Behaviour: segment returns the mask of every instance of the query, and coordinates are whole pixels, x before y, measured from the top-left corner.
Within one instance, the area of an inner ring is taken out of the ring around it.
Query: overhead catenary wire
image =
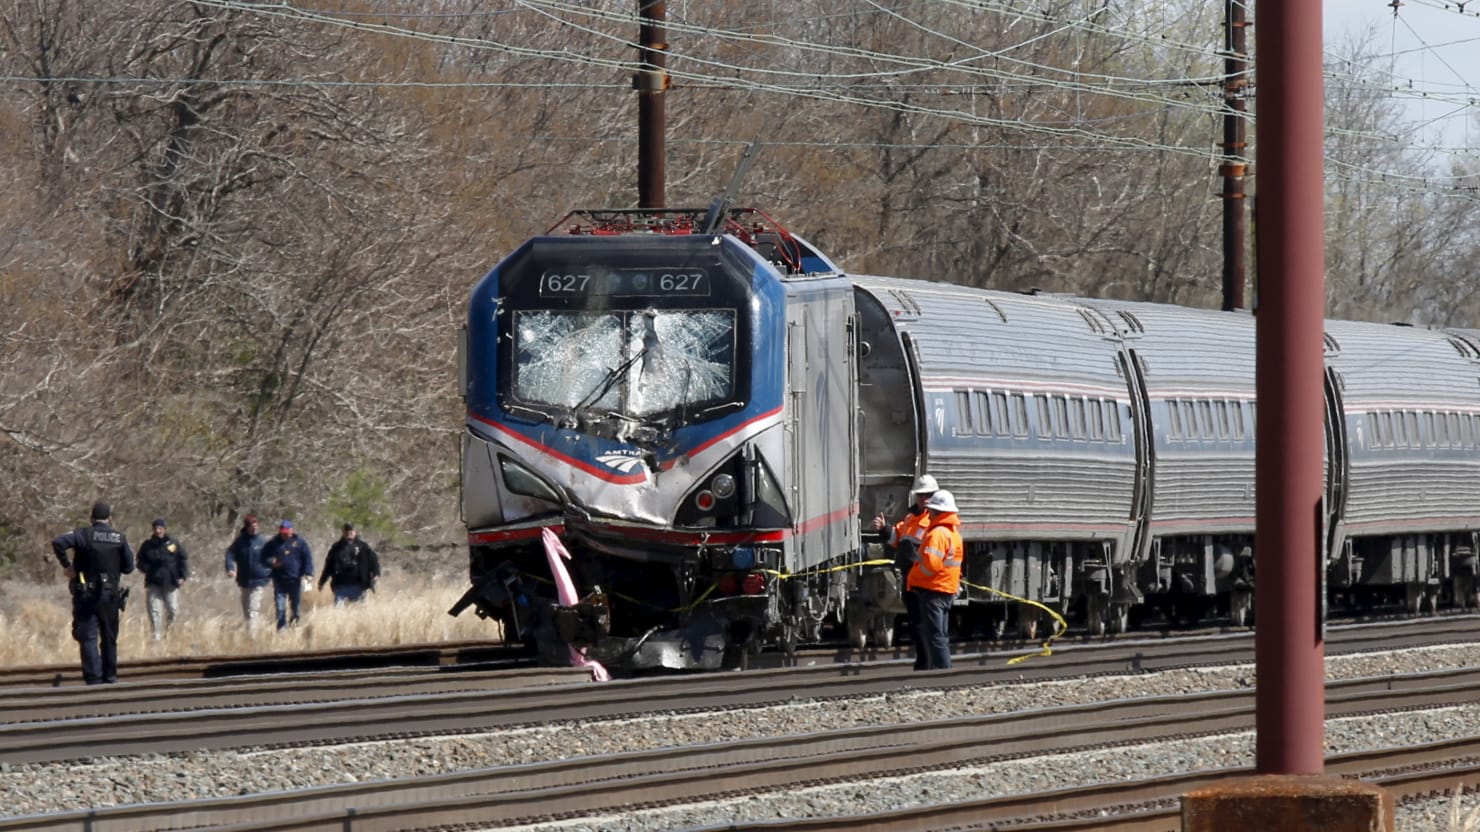
[[[669,31],[771,49],[796,50],[840,61],[874,62],[876,69],[822,72],[751,66],[670,49],[671,73],[678,89],[723,91],[808,98],[843,105],[895,111],[921,117],[1053,138],[1061,149],[1130,150],[1212,159],[1219,151],[1214,141],[1184,142],[1105,131],[1106,126],[1177,115],[1212,118],[1225,114],[1216,88],[1222,75],[1189,75],[1146,78],[1080,72],[1020,59],[1009,54],[1045,32],[992,51],[933,27],[919,19],[865,0],[868,7],[846,15],[882,15],[966,54],[947,59],[883,52],[670,19]],[[609,56],[599,49],[538,48],[486,38],[423,32],[386,22],[397,17],[446,19],[467,16],[536,14],[613,49],[636,51],[636,10],[604,8],[558,0],[511,0],[511,7],[454,13],[378,11],[349,14],[287,2],[253,3],[242,0],[198,0],[198,6],[280,17],[464,49],[502,53],[514,60],[546,60],[608,69],[625,77],[639,67],[634,55]],[[1128,44],[1154,45],[1163,52],[1214,63],[1221,57],[1213,45],[1153,36],[1152,32],[1111,27],[1103,10],[1090,15],[1060,16],[990,0],[934,0],[938,5],[1011,16],[1011,20],[1051,25],[1054,32],[1093,34]],[[1067,108],[1062,116],[999,117],[942,102],[954,98],[1030,89],[1119,100],[1124,111],[1087,117]],[[173,79],[177,82],[273,86],[277,85],[559,89],[626,89],[626,77],[609,82],[508,82],[468,80],[302,81],[287,79]],[[1328,78],[1379,94],[1414,95],[1338,70],[1329,70]],[[171,83],[170,79],[70,78],[77,83]],[[1410,177],[1408,182],[1466,181],[1471,175],[1453,177]],[[617,25],[615,32],[569,20],[569,16]],[[1458,112],[1474,102],[1435,94],[1428,100],[1450,100]],[[1354,171],[1382,182],[1394,181],[1381,171]],[[22,82],[38,79],[12,76],[0,80]],[[984,61],[996,62],[999,68],[974,65]],[[945,75],[945,81],[919,76]]]
[[[1028,75],[938,60],[767,36],[766,40],[779,47],[817,52],[832,57],[887,62],[896,68],[864,72],[829,72],[743,65],[714,60],[669,48],[669,75],[677,82],[696,82],[760,92],[780,92],[817,97],[857,87],[847,82],[869,79],[896,79],[929,71],[938,71],[1038,88],[1097,94],[1144,103],[1165,105],[1203,113],[1219,113],[1219,106],[1212,97],[1150,95],[1116,87]],[[199,5],[292,18],[373,33],[472,49],[505,52],[517,56],[604,67],[629,73],[641,67],[636,59],[614,58],[562,49],[542,49],[483,38],[426,33],[407,28],[340,18],[286,3],[258,4],[234,0],[197,0]],[[629,33],[612,33],[553,17],[565,27],[603,39],[618,49],[636,51],[640,46]],[[1221,84],[1221,76],[1211,74],[1195,78],[1123,79],[1139,86],[1210,86]],[[680,67],[684,62],[731,73],[748,73],[761,78],[793,78],[804,83],[785,87],[774,81],[749,80],[737,74],[719,75]],[[603,18],[636,26],[638,19],[632,14],[605,12]],[[694,28],[697,35],[724,38],[724,30]],[[528,7],[560,5],[538,0],[517,0]],[[1090,74],[1058,70],[1077,77],[1096,78]],[[683,28],[669,21],[664,27],[670,31]],[[575,6],[590,15],[597,12]],[[870,103],[864,99],[849,103]]]

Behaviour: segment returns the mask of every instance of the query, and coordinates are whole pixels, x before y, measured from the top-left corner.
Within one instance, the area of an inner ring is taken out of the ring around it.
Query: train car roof
[[[1480,363],[1475,344],[1456,333],[1388,324],[1330,320],[1326,324],[1326,349],[1328,366],[1340,373],[1346,409],[1378,409],[1403,405],[1420,405],[1470,409],[1480,408]]]
[[[1017,389],[1077,390],[1085,394],[1124,398],[1127,391],[1116,362],[1116,336],[1083,307],[1059,297],[1030,295],[931,282],[869,275],[849,275],[855,286],[877,300],[891,318],[897,331],[914,345],[923,384],[931,388],[1012,386]]]
[[[1148,388],[1152,395],[1172,396],[1182,391],[1219,392],[1252,396],[1255,385],[1255,320],[1247,313],[1108,299],[1076,298],[1076,302],[1103,313],[1121,332],[1143,363]]]

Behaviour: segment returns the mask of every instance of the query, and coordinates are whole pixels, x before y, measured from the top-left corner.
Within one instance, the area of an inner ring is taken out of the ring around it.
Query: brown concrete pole
[[[1323,770],[1324,646],[1317,593],[1324,591],[1321,579],[1324,412],[1323,314],[1323,121],[1321,0],[1258,0],[1256,17],[1256,94],[1259,227],[1256,371],[1257,418],[1256,495],[1256,769],[1262,774],[1320,774]]]
[[[1236,779],[1190,792],[1182,800],[1182,828],[1183,832],[1339,832],[1395,832],[1395,802],[1392,795],[1382,788],[1361,782],[1322,776],[1264,776]]]

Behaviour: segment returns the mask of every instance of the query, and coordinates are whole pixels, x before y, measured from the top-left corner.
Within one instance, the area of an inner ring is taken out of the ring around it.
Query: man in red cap
[[[299,621],[304,577],[311,578],[314,572],[311,550],[307,542],[296,534],[293,522],[285,518],[279,525],[279,534],[268,541],[262,548],[261,560],[271,571],[277,617],[277,628],[281,630]]]

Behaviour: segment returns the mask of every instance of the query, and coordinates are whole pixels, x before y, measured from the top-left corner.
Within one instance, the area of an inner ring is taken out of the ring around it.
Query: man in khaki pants
[[[243,527],[226,551],[225,562],[227,575],[235,580],[239,588],[243,612],[249,633],[255,633],[261,617],[259,609],[271,577],[271,571],[259,556],[267,538],[258,533],[258,519],[254,514],[247,514],[243,519]]]

